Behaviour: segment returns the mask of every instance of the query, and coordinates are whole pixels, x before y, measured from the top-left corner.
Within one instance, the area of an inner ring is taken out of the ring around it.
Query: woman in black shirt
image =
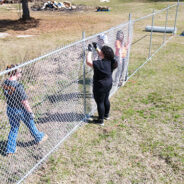
[[[90,43],[88,46],[88,52],[86,61],[87,65],[93,68],[94,69],[93,84],[93,93],[95,101],[97,105],[98,114],[98,118],[97,123],[102,124],[103,126],[104,120],[104,119],[108,119],[109,115],[110,107],[109,94],[112,87],[112,74],[113,70],[117,67],[117,63],[115,59],[114,58],[114,52],[111,47],[107,46],[103,46],[101,50],[98,48],[96,43],[93,43],[93,45],[97,51],[101,59],[99,60],[92,61],[92,46]]]

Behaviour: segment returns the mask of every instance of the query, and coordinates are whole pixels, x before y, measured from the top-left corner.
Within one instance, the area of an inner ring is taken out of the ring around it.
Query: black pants
[[[94,98],[97,105],[98,115],[99,115],[99,119],[102,119],[103,121],[105,115],[105,117],[108,117],[110,109],[110,105],[109,96],[111,87],[109,90],[108,90],[104,92],[100,91],[97,88],[96,91],[94,87],[93,92]]]

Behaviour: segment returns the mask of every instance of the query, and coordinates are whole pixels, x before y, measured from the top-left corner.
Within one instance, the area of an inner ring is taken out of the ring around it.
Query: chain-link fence
[[[131,14],[128,22],[87,38],[83,32],[83,39],[53,52],[20,65],[0,73],[0,80],[1,84],[0,93],[0,113],[1,117],[0,130],[0,183],[20,183],[30,174],[54,151],[60,146],[62,142],[80,126],[85,122],[86,117],[94,113],[96,109],[96,105],[93,99],[92,92],[92,86],[93,70],[85,65],[86,55],[86,51],[88,43],[96,42],[100,45],[105,44],[113,48],[115,52],[119,65],[113,74],[113,86],[111,91],[111,95],[115,93],[118,88],[126,83],[145,63],[149,61],[154,54],[172,37],[174,33],[166,33],[166,27],[170,26],[175,28],[179,3],[154,13],[136,20],[131,20]],[[157,32],[153,32],[153,25],[162,26],[165,30],[163,33]],[[152,26],[151,32],[146,32],[144,28],[148,25]],[[32,113],[26,113],[30,110],[28,102],[30,103],[31,108],[34,113],[34,119]],[[97,51],[93,51],[93,58],[98,59]],[[121,48],[117,52],[117,46],[119,42]],[[16,79],[13,75],[16,74]]]
[[[176,26],[176,22],[178,14],[178,8],[180,3],[178,1],[178,3],[171,6],[169,6],[161,10],[155,11],[153,11],[153,13],[143,17],[133,20],[134,30],[134,39],[132,43],[130,58],[129,69],[129,78],[131,77],[141,68],[149,61],[150,61],[155,54],[174,36],[177,30]],[[146,27],[150,27],[150,31],[146,31]],[[156,30],[153,29],[155,28]]]

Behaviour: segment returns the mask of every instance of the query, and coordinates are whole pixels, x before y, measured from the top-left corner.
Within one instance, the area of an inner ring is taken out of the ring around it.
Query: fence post
[[[166,12],[165,28],[165,30],[163,38],[163,45],[165,43],[166,39],[166,30],[168,21],[168,17],[169,5]]]
[[[129,46],[128,47],[128,57],[126,57],[125,66],[125,70],[123,78],[123,82],[126,81],[127,81],[128,77],[128,68],[129,64],[130,50],[131,44],[130,46],[131,42],[131,38],[130,40],[131,35],[131,33],[130,35],[132,21],[131,20],[131,13],[129,13],[129,17],[128,32],[128,37],[127,42]]]
[[[84,97],[83,95],[84,99],[84,105],[83,103],[84,107],[84,114],[86,118],[86,81],[85,83],[86,78],[85,73],[86,75],[86,68],[85,70],[86,66],[86,62],[85,47],[85,41],[84,41],[83,42],[83,91]],[[85,32],[82,32],[82,37],[83,41],[85,38]]]
[[[173,35],[177,34],[176,33],[176,26],[178,13],[179,5],[180,1],[178,0],[176,10],[175,19],[174,26],[174,30]]]
[[[151,55],[152,43],[152,37],[153,31],[154,21],[155,11],[153,10],[152,23],[151,31],[150,38],[149,52],[148,59],[149,59]]]

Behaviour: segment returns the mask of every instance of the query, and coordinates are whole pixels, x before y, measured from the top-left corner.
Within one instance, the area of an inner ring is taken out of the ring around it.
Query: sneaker
[[[10,157],[16,154],[17,150],[17,147],[14,153],[12,152],[5,153],[5,156]]]
[[[99,125],[104,126],[104,121],[103,123],[99,123]]]
[[[93,121],[94,119],[98,119],[98,116],[95,116],[93,115],[88,118],[86,119],[89,121]]]
[[[48,139],[48,135],[46,133],[43,138],[42,137],[41,141],[38,142],[38,144],[42,144]]]
[[[6,153],[6,157],[11,157],[16,153]]]
[[[98,120],[94,120],[94,123],[98,124],[102,126],[104,126],[104,122],[103,119],[96,119]]]
[[[109,120],[110,119],[109,114],[105,114],[104,116],[104,120]]]
[[[106,120],[110,120],[110,117],[108,116],[103,118]]]

